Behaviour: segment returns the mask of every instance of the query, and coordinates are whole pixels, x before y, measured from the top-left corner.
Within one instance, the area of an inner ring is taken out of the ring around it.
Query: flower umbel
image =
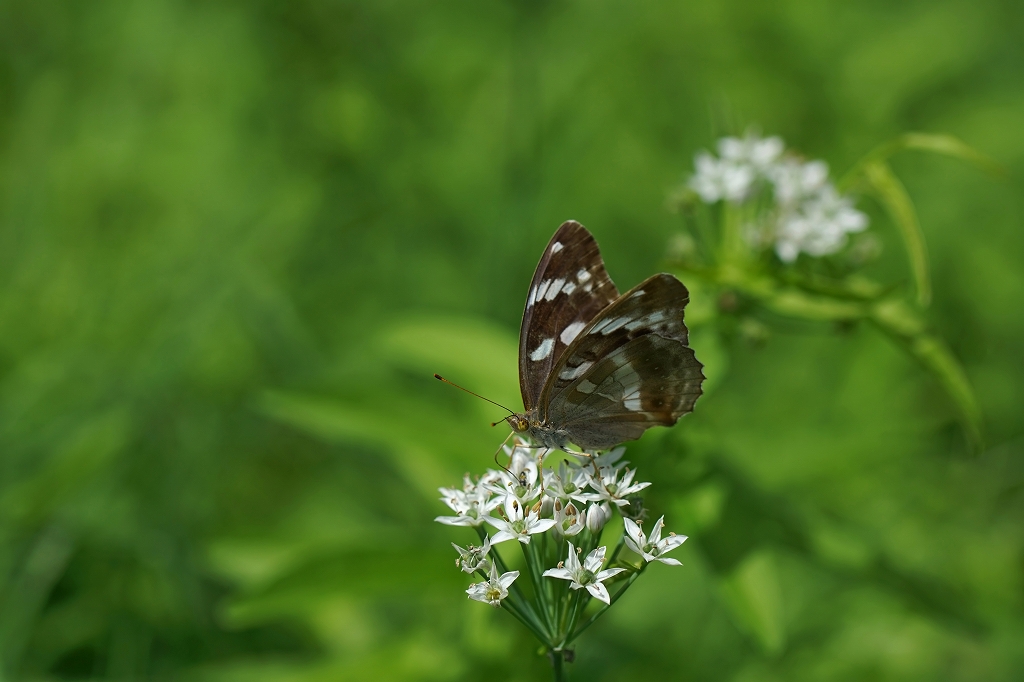
[[[732,205],[751,204],[764,188],[769,188],[774,208],[762,212],[746,230],[748,241],[752,247],[773,246],[777,257],[785,263],[793,263],[802,252],[814,258],[836,253],[846,244],[848,234],[865,230],[868,223],[867,216],[854,208],[852,200],[839,194],[829,179],[828,165],[820,160],[804,161],[792,153],[786,153],[782,140],[777,137],[763,139],[749,132],[744,138],[723,137],[718,144],[719,158],[703,151],[695,157],[695,172],[687,184],[704,203],[713,204],[722,201]]]
[[[589,553],[581,566],[576,548],[570,541],[567,559],[556,568],[546,570],[542,576],[563,579],[572,581],[570,587],[575,590],[585,587],[592,596],[610,605],[610,596],[607,589],[601,582],[626,570],[622,568],[616,568],[600,570],[605,560],[606,547],[600,547]]]
[[[569,661],[570,644],[624,594],[645,568],[618,562],[618,553],[629,540],[625,534],[614,539],[616,549],[610,556],[602,536],[620,525],[609,523],[617,516],[625,520],[646,518],[641,491],[651,484],[634,482],[636,474],[623,457],[624,448],[618,447],[599,455],[580,454],[547,466],[544,460],[551,450],[531,447],[529,442],[518,437],[513,447],[507,449],[510,471],[487,470],[479,479],[466,475],[460,488],[441,488],[442,500],[456,514],[435,519],[447,525],[472,528],[478,539],[463,546],[452,543],[458,554],[456,565],[461,571],[482,576],[465,591],[471,599],[499,607],[531,631],[547,650],[558,680],[561,663]],[[520,561],[517,571],[509,571],[507,562]],[[516,581],[522,570],[527,586]],[[517,539],[499,552],[496,546]],[[544,577],[568,580],[569,584],[548,580]],[[611,580],[625,572],[629,573],[617,580]],[[523,555],[515,558],[516,547]]]

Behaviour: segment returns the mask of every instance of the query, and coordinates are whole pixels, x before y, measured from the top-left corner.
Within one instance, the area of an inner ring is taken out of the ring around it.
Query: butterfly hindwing
[[[688,333],[683,320],[683,310],[689,299],[685,286],[671,275],[661,274],[652,277],[623,295],[602,311],[584,328],[554,366],[540,397],[541,417],[545,423],[554,424],[568,432],[570,441],[588,450],[603,449],[638,437],[650,426],[674,424],[680,416],[691,411],[701,392],[702,366],[688,345]]]
[[[527,411],[538,405],[547,378],[575,337],[597,314],[618,298],[618,291],[607,274],[596,242],[587,229],[575,221],[567,221],[560,226],[549,243],[537,267],[529,290],[520,333],[519,366],[522,397]]]

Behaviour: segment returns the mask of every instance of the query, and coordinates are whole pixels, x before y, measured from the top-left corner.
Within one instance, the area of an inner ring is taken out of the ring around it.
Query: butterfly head
[[[531,427],[530,423],[526,416],[526,415],[515,413],[506,418],[507,421],[515,433],[524,433],[529,431]]]

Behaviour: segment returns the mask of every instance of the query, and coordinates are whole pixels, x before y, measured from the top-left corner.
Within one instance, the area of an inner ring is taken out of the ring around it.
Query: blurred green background
[[[486,425],[501,413],[429,378],[434,370],[517,407],[516,338],[529,277],[551,232],[567,217],[593,230],[620,289],[658,271],[681,220],[666,209],[666,198],[717,136],[756,125],[841,172],[876,144],[908,130],[952,133],[1009,167],[997,181],[958,161],[907,152],[893,162],[918,206],[932,261],[935,295],[927,318],[964,364],[984,410],[988,449],[973,457],[936,381],[869,326],[845,330],[763,318],[772,335],[762,344],[697,328],[694,342],[709,371],[709,392],[676,429],[654,429],[628,452],[653,490],[647,506],[692,540],[676,553],[684,568],[656,565],[579,644],[571,675],[584,679],[805,680],[1011,680],[1024,676],[1024,474],[1021,408],[1024,375],[1024,5],[1008,0],[889,2],[571,2],[97,1],[0,1],[0,680],[533,680],[549,675],[527,633],[507,615],[466,600],[449,541],[469,542],[470,531],[439,526],[436,488],[484,469],[503,433]],[[878,276],[905,287],[908,276],[891,227],[875,212],[873,228],[887,243]]]

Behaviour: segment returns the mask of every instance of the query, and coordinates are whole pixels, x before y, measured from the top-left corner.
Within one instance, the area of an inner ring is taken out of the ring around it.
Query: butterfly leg
[[[502,465],[498,460],[497,457],[500,452],[507,442],[516,432],[512,431],[509,434],[499,446],[495,453],[493,458],[495,462],[495,464],[505,471],[511,476],[515,479],[515,476],[511,470],[506,466]],[[509,464],[511,464],[511,455],[510,457]]]

